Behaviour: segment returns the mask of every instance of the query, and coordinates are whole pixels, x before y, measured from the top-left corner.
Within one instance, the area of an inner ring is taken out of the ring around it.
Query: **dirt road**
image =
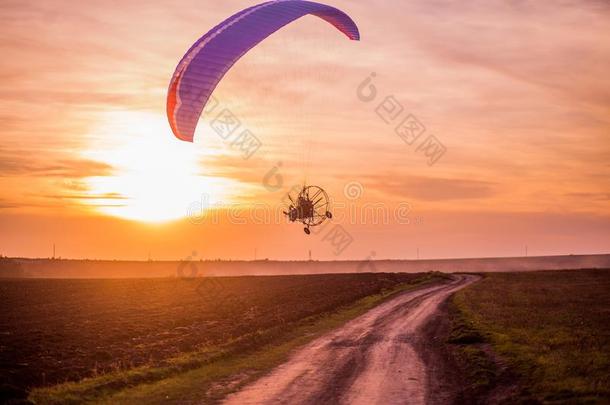
[[[336,330],[315,340],[293,354],[290,359],[257,381],[227,398],[225,404],[310,404],[333,403],[358,404],[424,404],[426,397],[426,369],[414,347],[414,343],[418,337],[418,329],[450,294],[477,280],[477,276],[456,275],[451,282],[404,293],[380,305]]]

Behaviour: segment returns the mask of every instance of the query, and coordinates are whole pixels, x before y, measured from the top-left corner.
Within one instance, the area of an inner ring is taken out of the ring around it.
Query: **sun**
[[[114,173],[108,176],[88,177],[85,181],[91,195],[96,197],[90,204],[93,208],[105,214],[128,219],[149,222],[161,222],[187,217],[189,206],[195,202],[205,200],[211,205],[227,204],[235,192],[240,189],[240,184],[229,179],[202,175],[201,162],[206,155],[219,154],[218,150],[204,149],[200,146],[180,141],[173,137],[164,116],[151,113],[128,111],[113,111],[103,115],[99,125],[91,135],[91,143],[89,149],[83,153],[87,158],[106,163],[114,169]]]

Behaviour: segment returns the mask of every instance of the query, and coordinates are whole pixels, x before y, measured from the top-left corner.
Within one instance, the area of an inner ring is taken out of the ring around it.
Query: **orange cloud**
[[[219,2],[186,0],[178,8],[159,1],[124,3],[119,10],[112,2],[78,3],[69,0],[27,1],[4,4],[0,21],[2,62],[0,75],[0,209],[1,244],[8,254],[36,255],[46,251],[49,240],[60,240],[68,256],[144,258],[141,239],[168,259],[184,256],[184,239],[211,256],[248,258],[255,247],[269,257],[302,257],[310,247],[332,259],[321,240],[306,240],[289,224],[239,227],[230,223],[189,228],[177,221],[155,227],[98,215],[92,206],[142,204],[133,210],[147,209],[149,199],[165,198],[175,212],[185,212],[193,202],[190,193],[179,193],[171,186],[211,193],[222,190],[235,201],[247,205],[278,202],[291,185],[305,181],[323,186],[336,201],[355,205],[409,202],[423,221],[419,226],[346,224],[356,238],[352,258],[374,247],[381,257],[406,257],[416,243],[436,257],[517,254],[525,238],[545,253],[600,252],[609,247],[610,109],[610,40],[607,34],[610,6],[601,2],[525,3],[481,0],[463,4],[444,0],[399,2],[335,0],[332,4],[349,12],[361,27],[362,41],[352,44],[314,18],[299,21],[277,33],[237,62],[214,93],[263,144],[247,161],[209,128],[214,112],[203,116],[195,145],[182,145],[172,138],[164,116],[168,81],[180,57],[200,35],[226,17],[252,3],[245,0]],[[374,111],[383,98],[392,94],[405,111],[417,117],[448,151],[434,167],[395,134],[395,123],[385,123]],[[374,71],[377,98],[367,104],[356,97],[357,86]],[[265,188],[261,180],[274,167],[279,165],[284,187],[275,192]],[[350,182],[363,184],[363,198],[347,201],[343,188]],[[179,169],[191,158],[197,171],[185,181]],[[147,193],[134,193],[131,200],[125,188],[145,185]],[[124,176],[137,160],[136,177]],[[170,177],[159,174],[176,169]]]

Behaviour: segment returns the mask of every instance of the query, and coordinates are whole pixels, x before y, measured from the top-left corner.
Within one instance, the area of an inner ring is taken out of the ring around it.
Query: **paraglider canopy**
[[[314,15],[330,23],[352,40],[359,40],[360,36],[357,26],[347,14],[333,7],[314,2],[298,0],[277,0],[256,5],[241,11],[222,22],[196,41],[178,64],[170,82],[167,99],[167,114],[170,126],[176,137],[182,140],[192,142],[198,120],[214,89],[229,69],[246,53],[267,37],[284,26],[306,15]]]

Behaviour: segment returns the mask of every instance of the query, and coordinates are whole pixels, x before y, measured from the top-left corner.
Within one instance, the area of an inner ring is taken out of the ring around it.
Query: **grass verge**
[[[280,325],[245,336],[221,346],[212,347],[169,360],[161,367],[143,367],[110,373],[97,377],[45,388],[33,389],[28,398],[35,404],[108,403],[148,403],[146,404],[213,402],[253,380],[287,359],[290,352],[296,348],[362,314],[399,293],[442,281],[449,276],[439,273],[429,273],[408,283],[404,283],[382,293],[365,297],[352,304],[318,316],[306,318],[292,324]]]
[[[572,271],[546,271],[526,273],[508,273],[488,274],[479,282],[455,294],[450,304],[452,328],[448,341],[456,345],[458,360],[466,365],[467,379],[480,396],[498,392],[507,381],[517,386],[492,399],[515,403],[533,402],[552,403],[610,403],[610,330],[608,323],[610,312],[610,270],[577,270]]]

